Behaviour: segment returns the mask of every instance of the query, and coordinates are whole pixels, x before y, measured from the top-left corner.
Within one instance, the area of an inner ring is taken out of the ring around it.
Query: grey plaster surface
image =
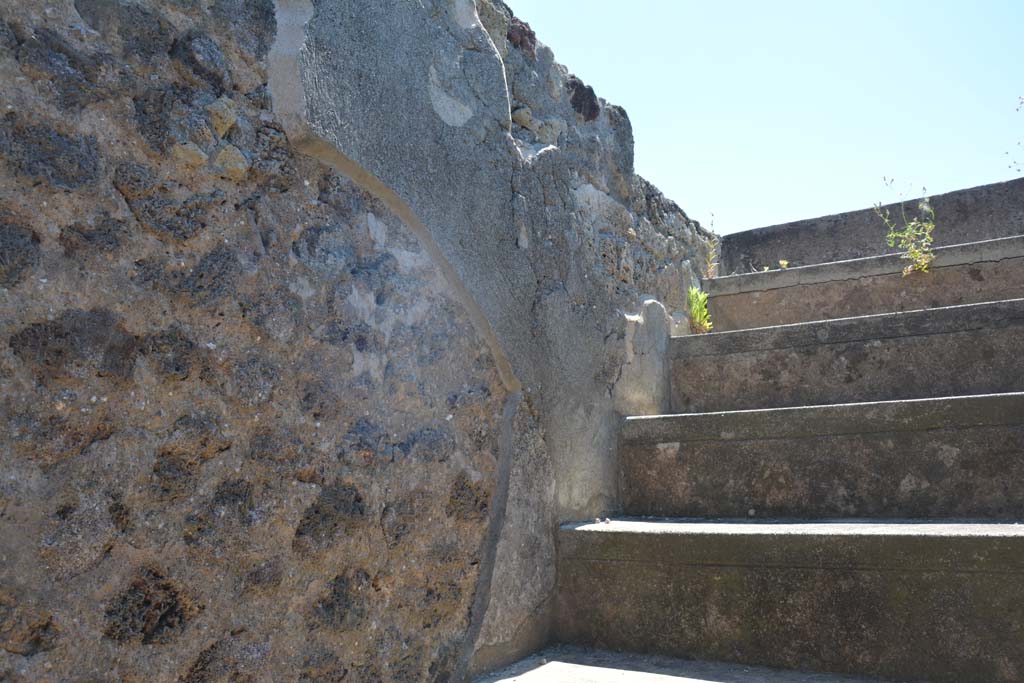
[[[850,677],[828,674],[776,670],[749,666],[676,659],[662,656],[592,650],[569,646],[556,646],[523,660],[508,668],[478,680],[477,683],[866,683],[879,682],[876,678]]]
[[[616,507],[616,401],[636,407],[635,372],[659,366],[645,351],[630,356],[626,314],[638,311],[646,297],[658,298],[678,320],[688,285],[697,280],[691,263],[701,261],[708,248],[706,234],[677,207],[634,173],[632,128],[624,110],[605,101],[555,61],[553,53],[501,3],[488,0],[327,0],[277,0],[280,36],[270,57],[270,89],[275,109],[292,141],[303,151],[336,167],[382,200],[413,229],[489,346],[507,389],[521,394],[541,439],[518,438],[514,424],[503,452],[514,461],[499,468],[509,475],[507,503],[488,511],[503,522],[482,556],[494,559],[492,583],[473,611],[474,670],[489,667],[525,652],[546,636],[547,615],[540,592],[553,585],[554,522],[607,511]],[[634,330],[631,339],[650,341],[650,335]]]
[[[721,242],[720,273],[727,274],[761,271],[764,267],[777,268],[780,260],[788,260],[791,266],[802,266],[897,252],[885,244],[887,228],[871,208],[744,231],[725,235]],[[931,204],[935,214],[934,246],[944,246],[1024,234],[1024,178],[961,190],[931,197]],[[917,199],[904,202],[908,217],[916,215]],[[885,206],[896,220],[900,217],[900,204]]]

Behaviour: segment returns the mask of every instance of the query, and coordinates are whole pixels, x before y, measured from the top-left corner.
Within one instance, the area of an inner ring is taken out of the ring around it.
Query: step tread
[[[814,346],[894,338],[957,333],[1024,322],[1024,298],[1008,300],[823,320],[695,335],[675,336],[670,339],[670,357],[711,356],[809,346]]]
[[[873,256],[772,270],[720,276],[706,280],[705,285],[710,297],[785,288],[789,287],[901,273],[907,262],[898,254],[879,254]],[[1024,257],[1024,235],[1012,236],[934,248],[935,260],[931,266],[935,269]]]
[[[880,679],[787,671],[740,665],[684,660],[661,656],[601,651],[569,646],[558,646],[531,656],[503,670],[478,679],[477,683],[872,683],[878,683]]]
[[[1024,423],[1024,391],[1006,393],[801,406],[625,417],[621,437],[625,443],[636,442],[759,439],[819,435],[833,435],[983,426],[998,426]]]

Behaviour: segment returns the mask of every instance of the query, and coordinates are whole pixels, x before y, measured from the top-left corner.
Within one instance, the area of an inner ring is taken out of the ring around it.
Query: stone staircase
[[[730,663],[740,668],[707,669],[699,678],[683,666],[663,680],[732,682],[877,680],[997,683],[1024,682],[1024,523],[1024,433],[1024,236],[978,230],[966,236],[961,224],[956,235],[976,241],[940,247],[931,274],[900,275],[905,262],[890,254],[827,262],[804,244],[799,267],[719,277],[707,283],[715,333],[670,340],[673,414],[626,418],[620,444],[622,514],[614,519],[565,525],[559,533],[557,641],[586,648]],[[646,681],[643,665],[616,669],[599,665],[542,676],[545,666],[494,681]],[[756,264],[774,258],[786,232],[764,229],[723,240],[723,262],[742,260],[728,250],[743,250],[743,262]],[[751,672],[750,666],[773,667],[774,674]]]

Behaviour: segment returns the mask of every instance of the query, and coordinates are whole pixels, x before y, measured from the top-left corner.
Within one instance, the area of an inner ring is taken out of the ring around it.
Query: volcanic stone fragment
[[[32,79],[46,83],[46,91],[56,94],[58,105],[65,109],[78,109],[98,99],[100,94],[96,86],[100,73],[100,61],[76,49],[58,34],[46,28],[37,28],[26,37],[17,50],[17,58],[23,72]]]
[[[216,190],[203,194],[190,194],[188,189],[173,182],[161,182],[147,166],[127,161],[117,167],[113,180],[114,186],[123,197],[140,225],[164,240],[187,240],[206,228],[211,208],[223,201],[223,194]]]
[[[262,60],[266,55],[277,32],[277,24],[273,0],[213,0],[211,7],[211,14],[225,31],[229,31],[240,46],[258,60]]]
[[[62,230],[59,241],[68,256],[75,256],[80,253],[92,251],[110,253],[115,252],[121,245],[123,239],[127,233],[127,226],[125,222],[112,217],[107,213],[96,219],[94,224],[83,222],[77,222],[68,226]]]
[[[185,594],[181,586],[168,578],[158,568],[144,567],[138,570],[127,586],[112,601],[105,610],[106,627],[103,634],[114,641],[131,641],[147,644],[171,642],[187,625],[204,607]]]
[[[116,35],[121,39],[122,54],[129,57],[138,56],[148,58],[168,53],[174,39],[174,27],[162,14],[146,3],[117,0],[75,0],[75,7],[81,17],[94,29],[106,36]]]
[[[16,34],[9,24],[1,20],[0,21],[0,47],[1,47],[7,50],[14,50],[17,46],[18,42]]]
[[[152,363],[155,370],[161,375],[169,379],[178,380],[183,380],[189,377],[194,365],[201,361],[200,354],[193,341],[187,337],[179,327],[172,327],[164,331],[147,336],[142,342],[141,351]]]
[[[460,472],[453,483],[446,508],[446,515],[464,521],[480,520],[486,517],[489,504],[489,494],[486,488],[480,483],[473,482],[466,473]]]
[[[350,530],[363,521],[366,515],[365,503],[359,490],[353,485],[337,482],[323,488],[315,502],[307,508],[295,532],[293,545],[300,550],[307,546],[322,547],[330,543],[338,533]]]
[[[52,616],[21,602],[15,592],[4,588],[0,588],[0,648],[12,654],[29,657],[40,652],[51,650],[55,647],[59,631]]]
[[[192,75],[215,89],[218,94],[230,88],[231,80],[227,60],[217,42],[207,34],[194,30],[181,36],[175,41],[170,53],[173,59],[180,65],[184,67],[183,71]]]
[[[577,77],[571,76],[566,83],[571,95],[571,104],[574,110],[582,116],[585,121],[593,121],[597,119],[600,113],[600,105],[597,99],[596,93],[592,87],[585,84]]]
[[[525,55],[532,59],[536,59],[536,35],[529,25],[513,15],[507,33],[507,38],[512,45],[522,50]]]
[[[125,331],[116,315],[105,309],[82,310],[70,309],[65,311],[55,320],[30,324],[10,338],[9,345],[16,355],[32,367],[44,381],[70,375],[88,369],[99,375],[125,380],[130,378],[138,350],[137,339]]]
[[[372,580],[364,570],[349,570],[348,572],[338,575],[329,583],[327,593],[315,604],[314,613],[318,621],[331,629],[346,630],[358,628],[366,618],[367,611],[365,604]]]
[[[17,172],[35,181],[45,182],[57,188],[71,190],[93,185],[98,181],[100,173],[100,161],[97,141],[94,136],[74,135],[64,135],[48,125],[29,123],[19,118],[14,112],[9,112],[0,121],[0,156]]]
[[[8,219],[0,217],[0,287],[10,288],[14,286],[21,280],[24,273],[32,268],[38,263],[40,255],[40,239],[34,232]]]

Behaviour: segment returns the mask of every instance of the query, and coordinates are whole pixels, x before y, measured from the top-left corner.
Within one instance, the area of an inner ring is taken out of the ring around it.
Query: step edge
[[[830,282],[854,280],[902,273],[906,263],[900,254],[879,254],[871,256],[767,271],[719,276],[705,281],[705,288],[713,302],[715,297],[728,296]],[[933,250],[936,257],[931,269],[951,268],[980,263],[987,263],[1024,257],[1024,234],[938,247]]]
[[[727,355],[738,353],[767,351],[789,348],[860,342],[882,339],[947,334],[992,328],[1016,324],[1024,324],[1024,297],[995,301],[856,316],[702,334],[670,337],[669,359]],[[991,315],[1000,311],[1005,311],[1002,317]]]
[[[782,438],[868,434],[945,429],[1009,426],[1024,423],[1024,392],[999,393],[788,407],[624,417],[620,431],[620,443],[631,444],[720,440],[764,440]],[[854,426],[843,427],[840,422],[854,421]]]
[[[580,522],[561,525],[558,531],[558,563],[626,563],[668,566],[701,566],[788,570],[850,571],[1024,575],[1024,523],[956,520],[896,521],[891,519],[769,520],[725,520],[621,517],[605,522]]]
[[[971,518],[930,519],[926,520],[907,518],[822,518],[818,519],[772,518],[754,520],[743,518],[653,517],[620,515],[605,521],[593,520],[561,523],[559,527],[560,533],[580,533],[645,535],[661,537],[682,536],[723,536],[837,538],[954,538],[968,539],[985,538],[1007,538],[1024,540],[1024,520],[995,520]]]

